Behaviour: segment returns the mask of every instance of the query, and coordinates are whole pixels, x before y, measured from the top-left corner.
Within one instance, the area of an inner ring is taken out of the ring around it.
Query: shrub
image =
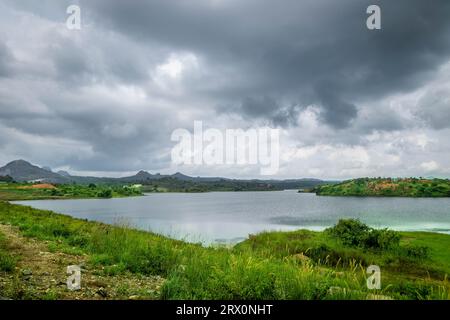
[[[102,190],[97,193],[97,197],[102,198],[112,198],[112,190],[110,189],[106,189]]]
[[[62,196],[63,194],[60,190],[56,189],[51,189],[50,194],[52,196]]]
[[[395,248],[399,246],[400,236],[397,232],[386,229],[379,230],[371,228],[358,220],[352,219],[341,219],[334,227],[326,229],[326,232],[342,241],[344,245],[352,246],[356,246],[365,248],[386,250]]]
[[[397,232],[386,229],[379,230],[371,229],[366,235],[363,241],[363,246],[367,248],[372,248],[376,249],[387,250],[392,249],[399,246],[400,236]]]
[[[414,245],[410,245],[403,248],[403,249],[407,257],[420,260],[423,259],[425,259],[429,257],[429,248],[425,246]]]
[[[338,238],[345,244],[351,246],[360,246],[364,240],[370,230],[369,227],[358,220],[352,219],[341,219],[334,227],[326,229],[327,232],[333,236]]]

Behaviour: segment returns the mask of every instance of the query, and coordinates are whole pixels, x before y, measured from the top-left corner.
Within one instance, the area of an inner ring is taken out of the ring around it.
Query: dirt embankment
[[[56,187],[54,185],[50,184],[33,184],[35,185],[27,186],[23,186],[17,188],[19,189],[56,189]]]
[[[109,276],[101,266],[93,266],[89,261],[89,255],[73,255],[48,249],[48,243],[28,238],[22,236],[17,228],[7,225],[0,224],[0,232],[6,237],[8,252],[19,259],[13,272],[0,272],[0,297],[4,299],[108,299],[157,299],[164,279],[157,276],[151,277],[128,273],[117,275]],[[81,267],[81,290],[71,291],[67,289],[67,269],[68,265],[77,265]]]

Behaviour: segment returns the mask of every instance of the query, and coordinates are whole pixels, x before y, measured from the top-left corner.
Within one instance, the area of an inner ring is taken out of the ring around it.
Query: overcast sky
[[[246,0],[122,1],[91,0],[87,1],[0,0],[0,166],[14,159],[24,159],[39,165],[81,174],[122,176],[143,169],[151,172],[172,173],[178,171],[191,175],[220,176],[244,178],[260,177],[259,166],[217,166],[172,165],[170,154],[175,143],[169,139],[175,128],[193,129],[194,120],[202,120],[205,127],[222,129],[271,127],[281,129],[281,168],[273,178],[292,178],[309,177],[339,179],[366,176],[427,176],[450,177],[450,1],[398,0],[394,1],[336,0]],[[382,30],[368,30],[366,26],[366,7],[377,3],[382,9]],[[66,28],[67,6],[77,3],[81,9],[81,30],[70,30]]]

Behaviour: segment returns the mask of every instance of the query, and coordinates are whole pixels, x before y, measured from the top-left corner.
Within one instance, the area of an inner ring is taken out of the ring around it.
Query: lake
[[[301,228],[313,230],[321,230],[334,224],[341,218],[356,218],[374,227],[388,227],[395,230],[422,231],[430,231],[450,234],[450,198],[403,198],[325,197],[307,193],[298,193],[292,190],[273,192],[221,192],[199,193],[153,193],[141,197],[106,199],[17,201],[13,203],[28,205],[40,209],[46,209],[80,218],[115,224],[127,224],[140,229],[156,232],[175,238],[193,242],[211,243],[222,242],[235,242],[245,239],[248,235],[267,230],[293,230]]]

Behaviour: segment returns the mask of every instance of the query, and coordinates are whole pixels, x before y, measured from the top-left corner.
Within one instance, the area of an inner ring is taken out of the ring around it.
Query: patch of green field
[[[115,185],[98,185],[92,184],[88,185],[72,184],[55,185],[51,188],[32,188],[33,184],[20,183],[4,183],[0,185],[0,200],[6,200],[10,201],[21,200],[57,199],[70,199],[93,198],[107,198],[120,197],[137,196],[142,195],[141,189],[129,186]]]
[[[18,226],[23,235],[47,241],[52,250],[75,254],[86,254],[100,272],[119,275],[125,272],[148,275],[160,275],[167,279],[162,289],[162,298],[167,299],[365,299],[369,293],[382,294],[398,299],[449,299],[449,284],[441,278],[446,269],[440,267],[447,263],[446,257],[435,253],[449,242],[450,236],[435,235],[432,241],[414,232],[411,237],[432,247],[431,256],[424,259],[411,258],[401,252],[366,249],[355,246],[348,246],[328,233],[307,231],[264,233],[254,236],[232,248],[205,247],[174,240],[158,235],[121,226],[113,226],[77,219],[48,211],[0,202],[0,222]],[[383,270],[383,289],[374,292],[367,289],[365,266],[377,262]],[[413,270],[413,266],[427,270],[429,263],[434,263],[435,272],[429,276]],[[396,270],[394,265],[399,258],[411,264],[411,269]],[[406,232],[403,237],[409,236]]]
[[[425,246],[430,249],[430,253],[432,264],[436,264],[436,267],[444,271],[450,276],[450,236],[444,234],[421,232],[402,232],[401,234],[402,236],[401,243],[411,245],[421,246]]]

